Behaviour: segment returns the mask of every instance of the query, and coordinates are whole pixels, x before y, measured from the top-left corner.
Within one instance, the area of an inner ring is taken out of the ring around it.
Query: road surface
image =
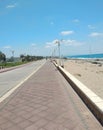
[[[4,95],[6,93],[11,89],[16,86],[21,82],[23,81],[30,75],[40,66],[44,63],[45,63],[45,60],[39,60],[41,61],[37,61],[30,64],[28,64],[19,68],[15,69],[2,73],[0,73],[0,97]]]

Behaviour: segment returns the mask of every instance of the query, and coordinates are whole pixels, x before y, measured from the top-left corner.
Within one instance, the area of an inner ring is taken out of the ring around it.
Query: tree
[[[40,60],[44,58],[43,56],[36,56],[26,55],[26,56],[22,54],[21,53],[20,57],[22,61],[22,62],[27,61],[28,62],[33,61]]]
[[[0,62],[6,62],[6,55],[0,51]]]
[[[23,63],[25,60],[25,55],[21,54],[20,57]]]
[[[26,61],[31,61],[32,59],[30,55],[28,55],[25,57]]]

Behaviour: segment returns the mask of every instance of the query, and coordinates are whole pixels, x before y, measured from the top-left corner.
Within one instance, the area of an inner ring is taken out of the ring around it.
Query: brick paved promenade
[[[71,87],[64,78],[58,71],[52,63],[48,62],[46,62],[46,64],[19,88],[8,98],[0,104],[0,130],[103,130],[103,128],[87,108]]]

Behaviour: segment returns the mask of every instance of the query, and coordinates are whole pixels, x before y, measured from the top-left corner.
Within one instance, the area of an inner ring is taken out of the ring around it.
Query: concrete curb
[[[72,87],[81,98],[87,106],[98,120],[101,124],[103,127],[103,100],[93,92],[89,89],[83,84],[72,75],[70,73],[60,66],[59,66],[55,63],[53,62],[54,64],[63,75],[70,84]]]

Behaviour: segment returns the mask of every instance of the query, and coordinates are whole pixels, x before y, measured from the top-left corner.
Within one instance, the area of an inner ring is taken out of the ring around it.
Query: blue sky
[[[12,50],[13,51],[15,56],[19,56],[20,54],[41,55],[45,56],[47,55],[51,55],[54,50],[55,50],[55,54],[57,55],[57,44],[55,44],[55,40],[60,40],[61,48],[61,55],[74,55],[78,54],[99,53],[103,53],[103,0],[48,0],[0,0],[0,50],[6,54],[9,58],[12,54]]]

